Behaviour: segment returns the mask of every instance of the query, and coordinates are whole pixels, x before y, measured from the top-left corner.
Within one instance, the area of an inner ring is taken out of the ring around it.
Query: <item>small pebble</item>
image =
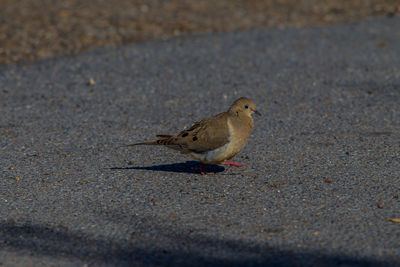
[[[94,86],[96,83],[93,78],[90,78],[88,82],[89,87],[90,86]]]

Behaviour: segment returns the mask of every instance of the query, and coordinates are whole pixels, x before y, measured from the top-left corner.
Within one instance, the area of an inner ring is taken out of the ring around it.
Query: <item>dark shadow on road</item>
[[[200,174],[201,170],[200,171],[201,164],[200,162],[194,161],[187,161],[183,163],[166,164],[149,166],[147,167],[138,166],[124,167],[113,167],[109,169],[111,170],[140,170],[161,171],[170,172],[181,173]],[[208,172],[212,172],[217,173],[222,172],[226,169],[224,167],[217,165],[211,165],[207,164],[206,167],[206,171]]]
[[[261,245],[248,242],[222,239],[213,239],[206,235],[198,234],[182,231],[161,228],[159,235],[163,241],[159,243],[157,238],[150,240],[133,232],[128,238],[117,240],[111,240],[100,234],[97,238],[81,231],[72,231],[64,227],[50,227],[26,223],[4,222],[0,223],[0,250],[5,251],[11,251],[24,254],[44,257],[48,256],[57,259],[69,260],[75,264],[82,262],[89,265],[134,266],[257,266],[385,266],[396,265],[395,261],[387,262],[365,258],[353,258],[342,255],[327,255],[320,251],[310,252],[295,251],[275,248],[265,244]]]

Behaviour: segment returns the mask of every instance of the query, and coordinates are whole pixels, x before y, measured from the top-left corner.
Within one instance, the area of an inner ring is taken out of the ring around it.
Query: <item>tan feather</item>
[[[253,112],[259,114],[255,109],[254,105],[249,99],[242,97],[235,101],[229,109],[229,110],[212,117],[204,119],[195,123],[191,128],[182,131],[175,135],[162,134],[156,135],[158,140],[150,142],[144,142],[132,144],[127,146],[146,145],[161,145],[179,151],[184,154],[189,154],[193,157],[207,163],[219,163],[231,158],[241,150],[246,143],[254,124],[251,116]]]

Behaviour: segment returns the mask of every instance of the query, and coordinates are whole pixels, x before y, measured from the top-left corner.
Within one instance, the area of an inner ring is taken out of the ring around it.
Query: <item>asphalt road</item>
[[[302,29],[274,29],[192,36],[116,48],[93,50],[79,55],[23,65],[5,65],[0,67],[0,266],[46,265],[76,266],[183,265],[209,265],[366,266],[400,266],[400,224],[389,219],[400,218],[400,18],[382,18],[351,24]],[[120,147],[125,144],[152,139],[156,133],[173,133],[199,119],[224,111],[239,95],[252,98],[263,117],[256,117],[254,132],[246,147],[234,160],[247,163],[246,166],[225,171],[221,166],[209,167],[218,173],[201,177],[196,161],[166,149],[153,147]]]

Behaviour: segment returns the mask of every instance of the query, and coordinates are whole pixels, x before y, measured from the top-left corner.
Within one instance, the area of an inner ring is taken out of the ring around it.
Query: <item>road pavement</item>
[[[119,266],[230,265],[263,266],[267,264],[285,266],[400,266],[400,223],[393,219],[400,218],[400,18],[379,18],[351,24],[297,29],[263,29],[240,32],[195,35],[114,48],[96,49],[81,54],[22,65],[4,65],[0,67],[0,265],[11,266]],[[197,162],[173,151],[157,147],[121,147],[129,143],[152,139],[156,134],[175,133],[197,120],[226,110],[233,101],[241,95],[252,99],[263,116],[255,118],[255,129],[246,147],[233,159],[248,165],[227,170],[220,166],[210,166],[216,175],[200,176]]]

